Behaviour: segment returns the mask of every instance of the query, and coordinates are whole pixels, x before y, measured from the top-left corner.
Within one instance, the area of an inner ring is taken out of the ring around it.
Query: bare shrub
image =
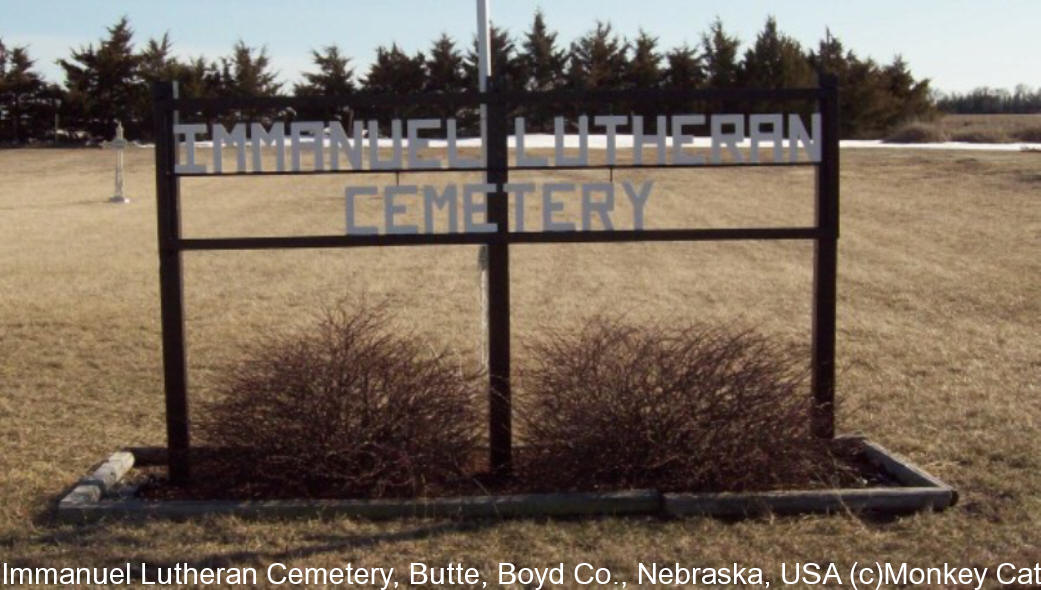
[[[809,430],[811,401],[806,382],[807,364],[782,346],[752,332],[736,332],[724,326],[639,327],[599,316],[574,333],[557,332],[534,344],[534,365],[522,374],[527,404],[520,410],[526,447],[517,459],[523,474],[547,488],[563,489],[625,487],[648,487],[676,491],[768,489],[788,485],[805,485],[826,471],[834,473],[828,442],[814,438]]]
[[[943,131],[935,124],[919,122],[912,122],[902,126],[882,140],[886,143],[937,143],[947,141],[947,137]]]
[[[204,408],[198,428],[204,443],[223,449],[201,476],[228,496],[370,497],[424,495],[459,480],[477,448],[481,423],[474,394],[480,390],[477,379],[452,364],[444,352],[436,352],[410,335],[391,331],[392,320],[384,307],[362,305],[353,309],[340,308],[328,312],[312,331],[292,335],[268,336],[253,346],[243,361],[231,368],[219,383],[220,398]]]
[[[1016,130],[1012,134],[1014,138],[1022,142],[1041,143],[1041,126],[1033,126]]]

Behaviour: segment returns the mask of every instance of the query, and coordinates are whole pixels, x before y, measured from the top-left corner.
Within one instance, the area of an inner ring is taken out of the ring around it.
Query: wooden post
[[[835,428],[834,399],[835,377],[837,250],[839,231],[839,114],[837,77],[830,74],[820,74],[821,97],[819,101],[822,123],[822,150],[816,178],[816,226],[822,234],[815,240],[814,273],[814,305],[812,347],[812,370],[811,385],[815,401],[812,427],[815,435],[824,438],[834,438]]]
[[[508,476],[512,468],[511,425],[509,273],[508,228],[508,197],[502,186],[508,182],[507,108],[495,95],[500,86],[494,83],[490,100],[486,100],[487,109],[486,182],[497,186],[496,192],[488,195],[487,220],[498,225],[488,245],[488,339],[490,463],[494,474]]]
[[[175,171],[177,152],[173,128],[173,113],[168,101],[175,99],[173,85],[168,82],[158,82],[153,85],[153,107],[155,140],[158,231],[163,362],[166,410],[169,477],[174,484],[186,484],[190,478],[186,358],[185,351],[181,248],[180,243],[179,184]]]

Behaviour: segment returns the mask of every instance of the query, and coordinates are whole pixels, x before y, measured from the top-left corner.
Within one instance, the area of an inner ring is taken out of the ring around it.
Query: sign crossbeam
[[[814,241],[811,388],[815,401],[811,428],[818,437],[834,436],[835,320],[839,212],[838,90],[836,77],[822,74],[818,88],[763,90],[730,89],[515,92],[496,91],[398,96],[361,93],[345,97],[293,97],[176,99],[171,83],[158,82],[153,88],[156,152],[157,201],[164,372],[170,478],[178,484],[190,480],[189,430],[181,257],[184,251],[475,244],[488,246],[489,437],[491,467],[496,474],[509,474],[511,466],[510,322],[509,305],[509,245],[516,243],[565,243],[740,240],[809,240]],[[422,105],[486,106],[488,121],[485,162],[479,167],[250,171],[210,173],[177,170],[178,141],[174,131],[175,111],[185,115],[265,107],[348,106],[400,107]],[[818,107],[821,120],[820,158],[816,161],[719,162],[692,164],[655,163],[525,166],[509,166],[508,119],[511,107],[533,104],[561,103],[609,106],[614,102],[666,104],[679,101],[813,101]],[[413,173],[483,172],[491,189],[487,194],[487,221],[494,232],[203,238],[181,237],[179,179],[193,177],[337,174],[404,174]],[[510,172],[536,171],[745,167],[815,166],[816,170],[815,226],[807,227],[764,227],[555,231],[510,231],[507,186]]]
[[[364,91],[345,96],[271,96],[265,97],[169,98],[161,99],[155,103],[160,108],[181,110],[182,118],[194,112],[230,111],[255,108],[316,107],[344,106],[399,107],[422,105],[476,107],[483,103],[496,102],[511,104],[604,104],[623,101],[645,103],[687,102],[702,101],[711,102],[734,101],[803,101],[824,99],[828,91],[823,86],[815,88],[745,89],[733,88],[590,90],[513,91],[492,89],[484,92],[468,91],[453,93],[434,92],[397,95]]]
[[[199,177],[214,178],[239,178],[249,176],[290,176],[353,174],[417,174],[440,173],[472,173],[495,169],[483,166],[479,168],[446,167],[438,168],[398,168],[376,169],[364,168],[360,169],[280,170],[241,171],[221,173],[203,172],[178,172],[174,175],[183,178]],[[615,164],[521,166],[510,166],[506,169],[513,172],[538,171],[606,170],[675,169],[704,168],[777,167],[816,167],[819,163],[808,161],[783,161],[731,162],[728,161],[710,164]]]

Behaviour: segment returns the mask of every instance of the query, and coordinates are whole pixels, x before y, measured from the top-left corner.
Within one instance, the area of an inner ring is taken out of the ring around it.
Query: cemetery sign
[[[153,87],[164,369],[170,478],[178,483],[189,479],[189,437],[181,257],[185,251],[210,250],[472,244],[488,247],[488,339],[491,466],[501,474],[511,470],[509,245],[519,243],[739,240],[811,240],[815,243],[811,375],[815,407],[813,429],[818,436],[833,437],[836,260],[838,232],[838,107],[836,78],[825,74],[816,88],[757,90],[734,89],[514,92],[498,91],[410,96],[359,94],[343,97],[294,97],[178,99],[170,83],[158,83]],[[181,237],[179,178],[206,176],[339,174],[345,175],[430,173],[483,171],[483,181],[435,185],[400,184],[382,186],[352,182],[344,187],[344,233],[330,235],[205,238]],[[654,190],[653,180],[612,182],[615,169],[690,168],[713,166],[812,166],[816,168],[816,222],[809,227],[645,228],[645,212]],[[487,110],[487,135],[478,158],[466,152],[473,142],[459,137],[456,117],[385,117],[346,125],[340,120],[265,121],[219,119],[213,114],[265,108],[328,108],[345,106],[399,109],[437,104],[446,112],[483,107]],[[522,110],[536,104],[581,105],[590,113],[554,117],[552,140],[539,136],[548,152],[535,152]],[[510,182],[510,171],[608,169],[611,182]],[[613,113],[619,104],[647,107],[676,104],[723,105],[701,111],[646,115]],[[363,199],[377,200],[381,222],[364,221],[356,214]],[[750,105],[795,103],[805,108],[756,112]],[[540,203],[542,212],[536,224],[525,224],[525,206]],[[575,218],[563,218],[564,201],[570,197],[581,203]],[[208,123],[179,122],[178,112],[207,114]],[[213,148],[206,158],[198,147],[202,141]],[[265,148],[274,154],[273,164],[261,158]],[[603,149],[603,158],[590,158],[592,149]],[[708,130],[696,138],[694,128]]]

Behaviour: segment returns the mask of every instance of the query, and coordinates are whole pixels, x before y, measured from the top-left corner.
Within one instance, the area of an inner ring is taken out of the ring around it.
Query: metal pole
[[[815,241],[814,272],[814,302],[811,385],[815,401],[812,427],[815,435],[824,438],[833,438],[835,431],[834,396],[835,378],[837,251],[839,231],[839,114],[837,77],[830,74],[820,74],[822,96],[820,100],[823,142],[821,158],[816,177],[816,225],[824,234]]]
[[[481,365],[485,370],[489,370],[488,309],[488,248],[485,244],[479,247],[477,263],[479,274],[479,290],[481,305],[480,315],[481,321],[479,341],[479,349]],[[477,6],[478,76],[478,91],[487,92],[487,82],[491,72],[491,68],[489,48],[489,35],[488,0],[476,0]],[[482,149],[487,164],[488,146],[487,122],[488,110],[487,105],[483,102],[479,105],[480,117],[480,128]]]

